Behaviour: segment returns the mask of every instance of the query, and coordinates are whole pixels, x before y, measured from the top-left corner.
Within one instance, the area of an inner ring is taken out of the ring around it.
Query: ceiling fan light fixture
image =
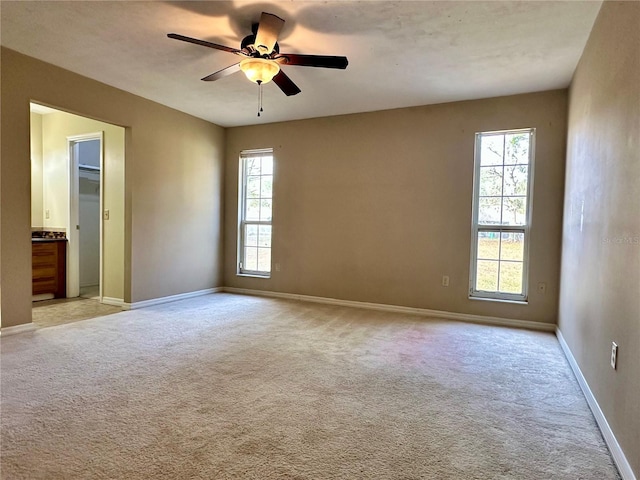
[[[273,80],[277,87],[287,96],[298,95],[302,90],[280,69],[280,64],[294,66],[339,69],[345,69],[348,64],[347,58],[343,56],[292,54],[280,53],[280,48],[277,41],[285,22],[282,18],[266,12],[262,12],[259,23],[252,26],[252,34],[245,37],[241,42],[240,49],[230,47],[203,40],[169,32],[168,37],[177,40],[231,53],[243,57],[241,61],[204,77],[201,81],[214,81],[235,73],[239,70],[243,71],[249,80],[260,85]]]
[[[240,68],[249,80],[255,83],[261,84],[270,82],[276,74],[280,71],[280,66],[275,61],[261,58],[248,58],[240,62]]]

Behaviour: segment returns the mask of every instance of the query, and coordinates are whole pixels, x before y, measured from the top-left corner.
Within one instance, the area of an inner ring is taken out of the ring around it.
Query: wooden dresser
[[[66,298],[66,259],[67,239],[32,239],[32,294],[37,295],[47,293],[53,293],[56,298]]]

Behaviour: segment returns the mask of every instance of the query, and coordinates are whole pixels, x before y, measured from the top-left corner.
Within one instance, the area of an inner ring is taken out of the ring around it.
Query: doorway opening
[[[67,289],[69,297],[82,297],[102,300],[102,178],[103,156],[103,133],[97,133],[68,137],[68,145],[70,164],[70,204],[68,232],[68,254]],[[107,209],[104,216],[108,215]]]
[[[36,104],[31,102],[31,191],[32,245],[33,259],[33,298],[32,321],[39,328],[93,318],[121,311],[124,304],[124,262],[125,242],[124,213],[125,209],[124,188],[125,128]],[[49,268],[41,251],[54,244],[57,246],[56,263]],[[49,282],[57,288],[49,287]]]

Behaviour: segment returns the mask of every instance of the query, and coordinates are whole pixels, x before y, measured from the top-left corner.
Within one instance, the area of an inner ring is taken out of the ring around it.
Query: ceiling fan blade
[[[301,92],[300,88],[281,70],[280,70],[278,74],[274,76],[273,81],[287,96],[292,96],[297,94]]]
[[[240,64],[238,63],[225,68],[202,78],[201,80],[206,81],[214,81],[240,71]]]
[[[254,47],[262,54],[270,54],[273,50],[276,42],[285,22],[283,19],[275,15],[264,12],[263,11],[261,17],[256,34]]]
[[[189,37],[174,33],[171,33],[167,35],[169,38],[191,43],[211,48],[228,52],[241,55],[245,55],[244,51],[225,46],[202,40]]]
[[[346,69],[349,60],[343,56],[306,55],[296,54],[280,54],[275,57],[275,61],[289,65],[341,69]]]

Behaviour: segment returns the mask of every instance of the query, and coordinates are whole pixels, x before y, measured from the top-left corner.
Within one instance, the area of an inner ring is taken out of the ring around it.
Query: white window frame
[[[245,225],[250,224],[259,226],[264,225],[270,225],[272,234],[270,247],[271,253],[270,264],[273,265],[273,252],[272,248],[273,240],[273,191],[271,196],[272,204],[272,216],[270,221],[260,220],[246,220],[245,218],[246,207],[245,209],[247,183],[246,166],[248,158],[254,158],[258,156],[271,156],[273,160],[273,170],[272,174],[275,178],[275,161],[272,148],[245,150],[241,151],[239,158],[238,218],[237,267],[237,276],[248,276],[264,278],[270,278],[272,268],[268,271],[254,270],[250,270],[243,268],[244,261],[245,243],[244,233],[245,231]]]
[[[524,303],[528,303],[528,283],[530,235],[533,206],[533,190],[535,155],[535,128],[527,128],[525,129],[514,129],[495,131],[477,132],[475,138],[472,225],[469,298]],[[478,224],[480,189],[481,144],[482,136],[516,134],[519,133],[529,133],[529,161],[528,166],[525,222],[523,226],[493,224]],[[522,294],[517,294],[493,291],[476,290],[477,266],[477,255],[478,233],[483,232],[495,232],[500,234],[513,232],[524,233],[522,287]]]

